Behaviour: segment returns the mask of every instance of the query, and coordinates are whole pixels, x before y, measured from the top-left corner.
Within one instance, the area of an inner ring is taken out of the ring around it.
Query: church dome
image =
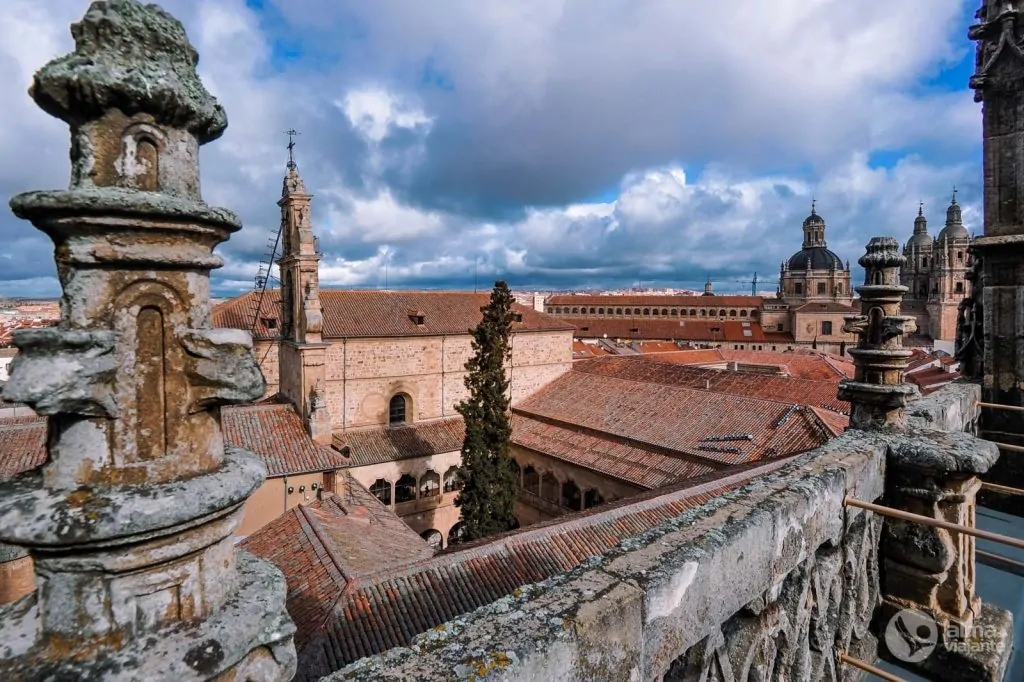
[[[932,243],[932,239],[927,231],[927,220],[923,215],[923,203],[919,207],[919,212],[914,222],[913,234],[907,242],[906,247],[908,249],[916,247],[920,250],[925,250],[930,249]]]
[[[807,227],[809,226],[816,225],[825,226],[825,221],[821,216],[817,214],[815,209],[813,206],[811,213],[803,222],[803,226]]]
[[[946,240],[965,239],[969,239],[969,234],[967,230],[963,225],[961,208],[957,202],[955,188],[953,197],[950,205],[947,210],[946,222],[938,237],[939,241]]]
[[[843,270],[843,265],[839,257],[833,252],[827,248],[822,246],[805,248],[793,255],[788,262],[788,270],[804,270],[808,268],[808,262],[811,270]]]

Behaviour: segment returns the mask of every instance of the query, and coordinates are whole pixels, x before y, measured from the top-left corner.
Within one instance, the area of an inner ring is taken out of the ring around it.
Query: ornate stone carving
[[[22,351],[3,395],[30,403],[49,419],[48,460],[44,467],[0,484],[0,541],[30,549],[40,589],[0,612],[0,679],[196,680],[205,679],[288,680],[295,673],[293,626],[284,608],[284,579],[274,567],[235,551],[232,533],[241,521],[242,505],[267,474],[257,457],[223,445],[218,406],[260,397],[264,385],[246,332],[210,330],[209,272],[221,264],[212,249],[241,226],[230,211],[208,207],[200,198],[198,146],[219,136],[226,125],[225,113],[194,72],[197,56],[179,22],[158,7],[133,0],[94,1],[82,21],[72,27],[76,52],[51,62],[37,73],[30,93],[44,110],[71,124],[73,173],[69,190],[27,193],[11,200],[13,210],[52,238],[63,292],[59,328],[24,332],[16,340]]]
[[[908,397],[916,394],[916,387],[903,382],[903,372],[911,353],[902,349],[901,336],[917,330],[913,318],[900,316],[900,305],[907,288],[899,284],[899,268],[906,260],[900,253],[898,241],[890,237],[875,237],[870,240],[865,255],[858,260],[865,269],[865,284],[856,290],[861,296],[862,314],[847,317],[843,330],[859,336],[858,346],[849,350],[856,367],[854,380],[844,380],[839,387],[839,398],[851,401],[851,426],[855,428],[876,428],[904,422],[903,408]]]
[[[981,379],[983,372],[984,346],[981,271],[981,259],[972,253],[970,257],[969,269],[965,277],[971,282],[971,295],[959,303],[955,351],[955,358],[961,362],[961,374],[974,379]]]
[[[1024,38],[1020,21],[1020,0],[986,0],[975,16],[982,22],[969,28],[968,39],[978,41],[975,73],[970,80],[970,87],[976,91],[974,100],[983,101],[985,91],[996,88],[1007,89],[1020,89],[1014,80],[1024,74]]]
[[[191,411],[198,411],[212,405],[237,404],[259,399],[266,391],[266,382],[254,357],[251,336],[245,331],[229,329],[198,329],[185,331],[180,337],[180,342],[188,354],[186,371],[191,381]]]
[[[778,584],[738,613],[675,661],[664,678],[664,682],[755,682],[785,679],[796,682],[841,681],[859,679],[857,670],[837,666],[836,650],[873,661],[876,645],[870,626],[879,595],[879,576],[877,552],[880,523],[872,514],[859,514],[851,520],[839,544],[830,542],[823,545],[798,567],[780,580]]]
[[[12,363],[12,376],[4,391],[5,399],[28,404],[40,415],[52,415],[63,413],[100,417],[113,417],[117,415],[117,407],[112,385],[117,368],[114,353],[114,335],[106,331],[77,331],[49,328],[16,331],[13,340],[20,351]]]

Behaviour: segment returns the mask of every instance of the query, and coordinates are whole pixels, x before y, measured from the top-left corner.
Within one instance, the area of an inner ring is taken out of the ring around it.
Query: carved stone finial
[[[899,285],[899,268],[905,263],[897,239],[890,237],[875,237],[870,240],[865,253],[858,261],[865,270],[865,285],[856,289],[861,296],[862,314],[848,317],[842,331],[859,335],[858,345],[849,351],[855,362],[855,378],[840,383],[839,398],[851,402],[851,428],[874,429],[904,423],[903,409],[909,396],[916,394],[916,387],[903,381],[903,373],[911,353],[902,348],[901,337],[916,330],[914,319],[899,315],[902,298],[908,287]]]
[[[294,628],[284,608],[285,580],[272,566],[235,550],[233,532],[241,522],[244,502],[262,483],[267,470],[255,456],[224,444],[219,407],[262,397],[265,387],[248,332],[210,329],[209,274],[222,263],[212,249],[241,226],[234,215],[201,202],[197,148],[222,133],[227,117],[195,73],[197,57],[180,23],[160,8],[130,0],[94,1],[83,20],[73,26],[76,52],[51,62],[36,75],[31,94],[43,109],[71,124],[73,179],[69,190],[30,192],[11,199],[12,210],[52,237],[62,291],[60,325],[16,334],[13,342],[20,349],[3,397],[29,404],[48,418],[48,460],[43,467],[0,484],[0,542],[29,548],[40,588],[0,612],[0,641],[19,644],[0,649],[0,679],[246,679],[258,682],[290,679],[295,671]]]
[[[189,41],[181,23],[158,6],[151,4],[144,5],[136,0],[98,0],[91,5],[83,19],[71,27],[76,51],[47,63],[35,76],[29,93],[44,111],[74,126],[89,120],[101,118],[114,108],[129,116],[148,113],[156,123],[189,130],[204,144],[219,137],[227,126],[225,110],[206,89],[197,74],[198,54]]]

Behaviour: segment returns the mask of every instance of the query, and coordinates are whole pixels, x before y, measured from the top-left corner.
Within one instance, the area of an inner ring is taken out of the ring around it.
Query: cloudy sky
[[[974,52],[965,34],[979,0],[732,0],[720,18],[713,0],[163,0],[161,4],[181,19],[200,54],[200,75],[228,111],[229,127],[222,139],[202,148],[203,198],[239,212],[246,227],[219,250],[226,265],[214,274],[218,294],[249,290],[267,242],[275,235],[288,129],[298,128],[297,162],[314,199],[313,218],[325,254],[320,273],[325,286],[383,287],[400,288],[464,288],[502,276],[518,289],[629,285],[697,287],[710,275],[719,291],[739,291],[755,271],[773,290],[779,262],[801,247],[800,225],[814,196],[828,224],[827,242],[842,257],[856,261],[871,235],[909,236],[920,199],[936,234],[955,183],[969,230],[980,232],[980,108],[967,88]],[[68,27],[85,13],[87,0],[3,0],[0,27],[0,195],[68,185],[67,125],[42,113],[25,93],[34,70],[74,48]],[[50,241],[4,208],[0,213],[0,295],[57,295]]]

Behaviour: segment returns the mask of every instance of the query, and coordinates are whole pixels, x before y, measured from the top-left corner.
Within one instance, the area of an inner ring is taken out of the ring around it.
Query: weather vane
[[[289,142],[287,146],[289,157],[287,168],[290,170],[294,170],[296,166],[293,152],[295,145],[294,137],[301,134],[294,129],[290,129],[284,132],[289,138]]]

